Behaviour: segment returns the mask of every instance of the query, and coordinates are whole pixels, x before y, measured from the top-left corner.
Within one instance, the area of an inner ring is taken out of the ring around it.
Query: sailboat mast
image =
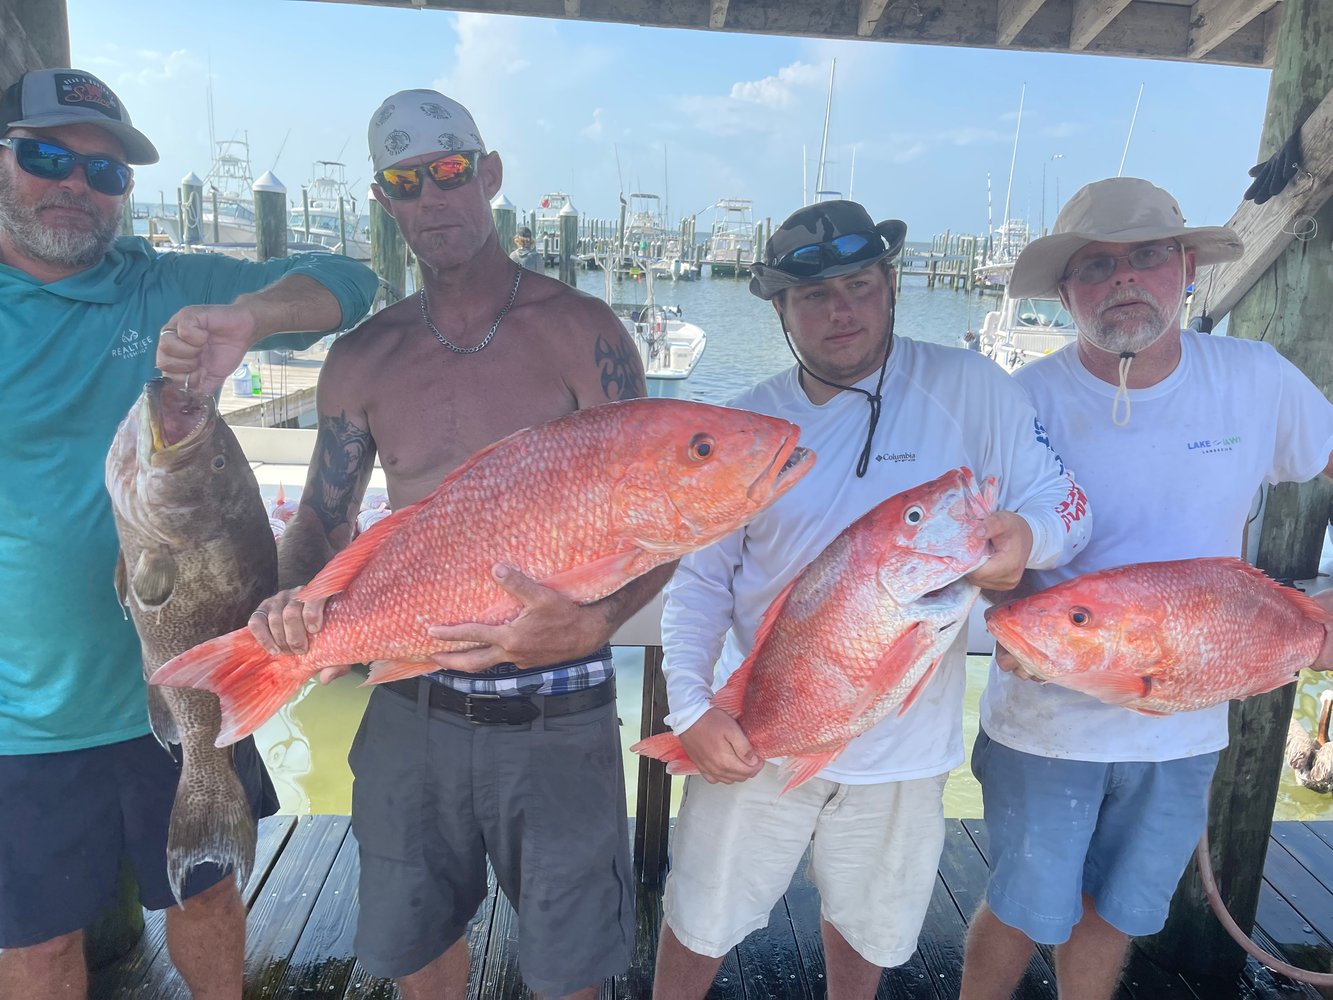
[[[1136,101],[1135,108],[1133,113],[1117,175],[1118,177],[1123,175],[1123,171],[1139,108],[1144,87],[1144,83],[1141,83]]]
[[[826,107],[815,192],[815,197],[818,201],[820,192],[824,190],[824,182],[825,164],[833,88],[836,65],[836,59],[833,59],[831,65]]]
[[[1008,240],[1008,226],[1010,219],[1011,198],[1019,136],[1025,96],[1026,83],[1023,83],[1020,95],[1020,103],[1011,158],[1011,164],[1004,211],[1002,246],[1002,252],[1006,252]]]

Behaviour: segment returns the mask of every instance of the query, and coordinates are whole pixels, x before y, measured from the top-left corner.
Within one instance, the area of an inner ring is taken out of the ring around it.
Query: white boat
[[[1073,319],[1058,298],[1012,297],[1005,293],[998,309],[986,313],[977,340],[980,351],[1011,373],[1026,363],[1054,352],[1076,341],[1077,333]]]
[[[571,202],[569,195],[563,192],[551,192],[543,196],[533,214],[533,223],[532,227],[535,247],[543,253],[546,266],[557,266],[560,258],[560,247],[561,225],[559,215],[562,209]]]
[[[752,203],[749,199],[725,198],[714,204],[715,214],[705,253],[704,261],[710,265],[710,273],[714,276],[738,276],[748,273],[749,264],[757,259],[756,244],[756,229],[752,214]]]
[[[341,162],[320,160],[312,166],[312,182],[305,188],[308,213],[304,204],[290,208],[288,220],[288,235],[290,243],[310,245],[359,260],[369,260],[371,255],[369,216],[358,212],[358,203],[345,178],[345,166]]]
[[[643,266],[645,299],[642,303],[613,302],[614,268],[609,260],[603,263],[607,301],[633,339],[645,371],[650,396],[676,396],[681,383],[694,371],[706,348],[707,336],[703,329],[682,319],[680,306],[664,306],[655,302],[653,273],[650,267]]]

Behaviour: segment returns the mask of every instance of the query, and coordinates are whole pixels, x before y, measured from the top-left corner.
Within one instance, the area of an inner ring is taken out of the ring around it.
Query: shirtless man
[[[519,959],[525,980],[539,996],[593,998],[601,981],[629,967],[634,933],[626,812],[609,638],[665,581],[673,567],[662,567],[596,604],[580,607],[509,567],[496,566],[496,580],[525,605],[517,619],[505,626],[463,625],[431,629],[437,639],[480,641],[480,648],[436,655],[441,673],[382,685],[373,693],[349,757],[356,781],[351,819],[362,859],[357,954],[371,972],[397,979],[404,1000],[466,997],[469,961],[465,929],[485,894],[487,855],[519,917]],[[503,180],[500,156],[487,150],[465,107],[431,90],[395,93],[377,110],[368,129],[377,200],[393,215],[421,265],[424,288],[333,344],[318,382],[319,437],[299,511],[284,534],[279,556],[282,587],[299,587],[351,540],[357,511],[378,451],[395,510],[422,499],[473,453],[514,431],[593,405],[644,395],[644,374],[632,341],[606,304],[511,262],[499,242],[489,207]],[[322,622],[322,602],[301,604],[289,589],[260,605],[250,627],[270,651],[301,650]]]

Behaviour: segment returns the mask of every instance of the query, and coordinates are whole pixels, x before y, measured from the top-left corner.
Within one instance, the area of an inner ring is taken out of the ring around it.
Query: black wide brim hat
[[[901,220],[889,219],[875,224],[863,206],[855,202],[839,200],[822,202],[799,209],[779,226],[766,243],[763,261],[752,262],[749,291],[759,297],[769,301],[783,289],[856,272],[897,256],[904,243],[907,227]],[[884,240],[884,251],[876,256],[832,265],[812,275],[796,276],[780,269],[773,264],[786,254],[803,246],[824,243],[844,235],[872,232],[877,234]]]

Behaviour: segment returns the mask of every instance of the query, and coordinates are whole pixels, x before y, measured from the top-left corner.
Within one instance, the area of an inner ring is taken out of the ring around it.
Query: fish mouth
[[[1016,657],[1028,672],[1045,678],[1048,674],[1040,668],[1044,658],[1038,649],[1029,642],[1020,631],[1016,629],[1003,612],[1008,605],[999,605],[986,609],[984,616],[987,628],[1000,644]]]
[[[147,382],[144,389],[144,405],[146,412],[140,428],[142,441],[148,448],[148,457],[169,456],[187,451],[202,438],[215,413],[215,406],[211,395],[186,392],[167,379],[160,376]]]
[[[791,488],[814,466],[815,454],[811,450],[797,445],[799,438],[799,429],[795,428],[787,436],[768,466],[751,484],[747,490],[747,497],[752,501],[762,504],[776,498]]]

